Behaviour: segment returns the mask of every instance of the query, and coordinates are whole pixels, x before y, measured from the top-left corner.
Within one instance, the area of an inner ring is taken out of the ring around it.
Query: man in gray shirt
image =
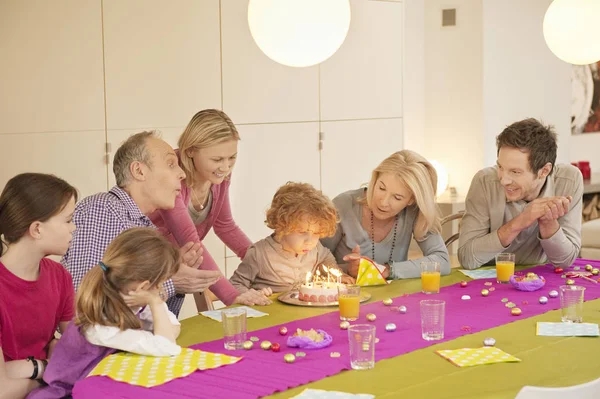
[[[583,179],[580,171],[571,165],[555,164],[557,149],[557,137],[552,128],[543,125],[535,119],[526,119],[509,125],[496,139],[498,154],[497,165],[479,171],[473,179],[466,200],[466,210],[461,226],[458,257],[464,269],[475,269],[486,264],[493,264],[496,255],[503,252],[515,253],[515,264],[540,264],[548,261],[558,267],[570,266],[579,253],[581,242]]]

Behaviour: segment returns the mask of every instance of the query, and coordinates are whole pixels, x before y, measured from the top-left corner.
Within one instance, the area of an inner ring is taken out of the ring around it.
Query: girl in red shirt
[[[4,246],[0,248],[0,383],[2,387],[0,398],[22,398],[38,386],[56,342],[54,336],[57,326],[62,333],[74,315],[74,291],[70,275],[62,265],[47,258],[48,254],[62,256],[68,249],[75,227],[71,220],[77,198],[77,190],[63,180],[52,175],[33,173],[24,173],[16,176],[9,180],[0,196],[0,236]]]

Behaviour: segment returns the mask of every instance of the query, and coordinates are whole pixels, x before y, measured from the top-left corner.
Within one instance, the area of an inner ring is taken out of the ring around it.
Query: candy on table
[[[349,328],[350,324],[348,321],[341,321],[340,324],[340,329],[345,330],[347,330]]]
[[[387,325],[386,323],[385,329],[387,332],[391,332],[395,331],[397,327],[396,324],[392,323],[388,323]]]
[[[559,294],[558,293],[556,290],[551,290],[553,291],[550,291],[548,295],[550,298],[554,298],[558,297]]]
[[[562,273],[563,271],[563,269],[559,267],[558,267],[554,269],[554,272],[558,274]]]
[[[279,328],[279,334],[283,336],[286,335],[287,335],[288,331],[287,327],[283,326]]]
[[[383,305],[388,306],[389,306],[393,304],[393,300],[391,298],[387,298],[382,301]]]
[[[278,343],[272,343],[271,348],[272,351],[275,352],[279,352],[280,350],[280,344]]]
[[[481,295],[485,297],[487,297],[489,295],[489,291],[488,289],[485,289],[481,290]]]
[[[292,354],[289,353],[284,355],[284,361],[287,363],[293,363],[296,359],[296,357]]]
[[[255,336],[251,336],[250,339],[250,341],[254,342],[258,342],[259,340],[259,338]]]
[[[376,316],[376,315],[372,313],[368,313],[366,316],[366,319],[369,321],[375,321],[377,317]]]
[[[488,337],[486,338],[485,338],[483,342],[484,346],[495,346],[496,342],[496,340],[494,338]]]
[[[254,344],[253,342],[248,340],[249,341],[244,341],[242,345],[243,347],[243,349],[248,350],[252,349]]]
[[[261,342],[260,347],[264,350],[270,350],[272,345],[270,341],[266,341],[266,340]]]
[[[460,299],[465,300],[469,300],[472,298],[468,295],[464,295],[460,297],[462,298]]]
[[[515,307],[511,309],[511,313],[514,317],[515,316],[521,315],[522,312],[520,308]]]
[[[593,271],[593,266],[589,264],[586,264],[585,269],[587,271]]]
[[[468,285],[466,281],[461,281],[460,284],[460,286],[464,288],[464,287],[468,287],[466,286]]]
[[[541,296],[539,299],[539,303],[542,304],[547,304],[548,302],[548,298],[544,296]]]

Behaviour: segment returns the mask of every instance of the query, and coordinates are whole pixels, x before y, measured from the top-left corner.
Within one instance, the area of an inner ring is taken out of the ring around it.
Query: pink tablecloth
[[[113,381],[106,377],[85,378],[76,385],[73,396],[77,399],[108,398],[143,398],[147,399],[170,398],[255,398],[265,396],[324,378],[350,368],[348,352],[347,331],[340,330],[338,313],[334,312],[319,316],[287,323],[288,330],[318,328],[326,330],[333,336],[333,343],[330,347],[319,350],[306,350],[307,356],[290,365],[283,361],[283,354],[298,352],[285,346],[285,337],[278,335],[279,325],[250,333],[264,340],[281,343],[282,350],[278,353],[257,349],[227,353],[245,357],[239,363],[217,369],[193,373],[188,377],[175,380],[158,387],[147,389]],[[549,299],[548,304],[540,304],[537,299],[564,284],[565,280],[553,272],[552,266],[544,265],[528,270],[544,276],[547,281],[546,286],[535,292],[516,291],[512,286],[497,284],[492,279],[472,280],[465,289],[457,285],[442,288],[439,295],[429,296],[419,293],[395,298],[393,307],[404,304],[408,310],[406,314],[401,314],[378,302],[362,306],[360,323],[368,323],[365,318],[366,313],[376,313],[377,336],[381,340],[376,346],[376,360],[386,359],[429,346],[440,341],[432,342],[424,341],[421,336],[419,302],[422,298],[446,300],[445,342],[469,333],[488,329],[524,318],[530,317],[560,308],[559,298]],[[600,298],[600,285],[578,278],[576,283],[586,287],[585,300]],[[224,352],[222,339],[193,346],[199,349],[215,352]],[[514,303],[522,310],[522,316],[513,316],[503,302],[503,297]],[[495,290],[486,297],[481,296],[481,290],[488,287],[483,284],[492,281]],[[582,267],[588,263],[600,268],[600,262],[580,259],[573,265]],[[398,326],[396,332],[385,332],[385,325],[392,322]],[[329,357],[332,351],[342,354],[338,359]],[[471,300],[461,300],[461,295],[471,295]]]

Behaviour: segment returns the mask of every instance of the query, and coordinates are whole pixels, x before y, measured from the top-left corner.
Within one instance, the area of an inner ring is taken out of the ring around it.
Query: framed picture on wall
[[[600,78],[599,73],[600,65],[600,61],[593,64],[580,66],[576,65],[572,66],[572,99],[571,122],[572,135],[600,132]]]

